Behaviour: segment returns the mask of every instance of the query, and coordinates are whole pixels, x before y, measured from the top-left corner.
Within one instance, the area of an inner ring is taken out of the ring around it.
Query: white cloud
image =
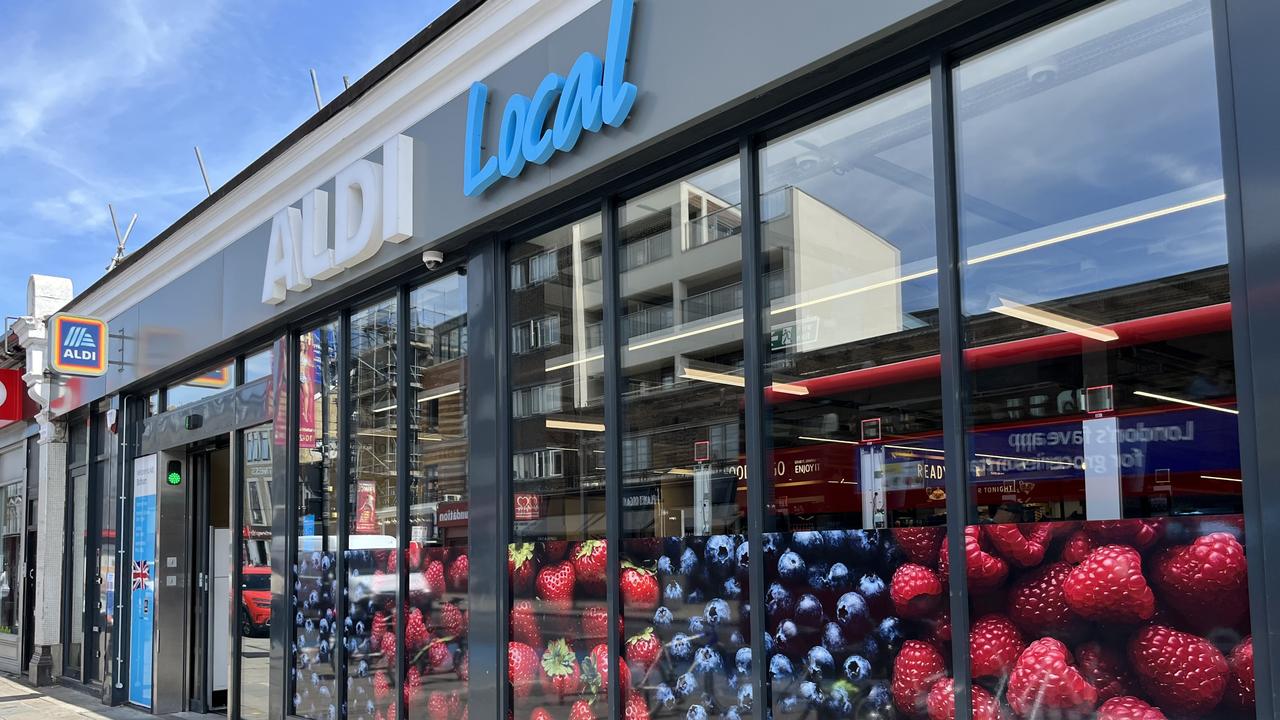
[[[110,214],[103,202],[81,189],[72,189],[61,196],[43,199],[33,203],[32,208],[38,216],[65,229],[75,232],[83,232],[110,228]]]

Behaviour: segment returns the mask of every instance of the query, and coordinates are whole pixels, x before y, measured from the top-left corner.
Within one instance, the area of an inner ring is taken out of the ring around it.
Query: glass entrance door
[[[87,491],[88,479],[87,468],[81,468],[73,472],[70,479],[68,518],[67,590],[64,623],[63,675],[74,680],[84,680],[83,673],[85,624],[86,544],[88,530],[87,519]]]

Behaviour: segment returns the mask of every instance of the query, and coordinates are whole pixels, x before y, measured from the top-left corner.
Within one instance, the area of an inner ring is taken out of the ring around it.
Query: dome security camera
[[[1053,58],[1049,58],[1044,60],[1028,65],[1026,69],[1028,79],[1033,85],[1042,86],[1050,85],[1057,80],[1060,70],[1058,62]]]
[[[444,261],[444,257],[443,252],[431,250],[423,251],[422,258],[423,263],[429,271],[433,271],[439,268]]]

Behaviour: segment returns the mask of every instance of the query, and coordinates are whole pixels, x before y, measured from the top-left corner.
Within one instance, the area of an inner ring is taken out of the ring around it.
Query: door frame
[[[69,581],[64,584],[63,601],[61,650],[62,654],[59,675],[84,684],[88,649],[89,607],[87,602],[89,582],[89,489],[90,463],[68,469],[67,501],[65,507],[65,538],[68,550],[64,556],[64,576]],[[85,494],[83,510],[85,514],[83,561],[83,576],[80,589],[81,606],[79,610],[82,626],[78,638],[72,637],[72,622],[75,610],[71,607],[75,597],[74,566],[75,559],[74,546],[76,495],[79,484],[83,484]],[[80,656],[78,666],[68,662],[70,644],[77,639],[80,644]]]

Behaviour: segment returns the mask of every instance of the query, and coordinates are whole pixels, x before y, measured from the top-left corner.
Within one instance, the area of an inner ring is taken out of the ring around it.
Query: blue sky
[[[99,278],[113,255],[115,242],[106,203],[113,202],[123,228],[132,213],[140,215],[127,247],[132,252],[159,233],[206,196],[191,146],[200,145],[213,186],[223,184],[316,111],[308,68],[316,68],[324,100],[339,94],[344,73],[356,80],[446,9],[452,0],[371,3],[305,2],[298,0],[167,2],[160,0],[50,0],[42,3],[0,2],[3,60],[0,66],[0,310],[6,315],[24,314],[26,277],[33,272],[72,277],[77,293]]]

